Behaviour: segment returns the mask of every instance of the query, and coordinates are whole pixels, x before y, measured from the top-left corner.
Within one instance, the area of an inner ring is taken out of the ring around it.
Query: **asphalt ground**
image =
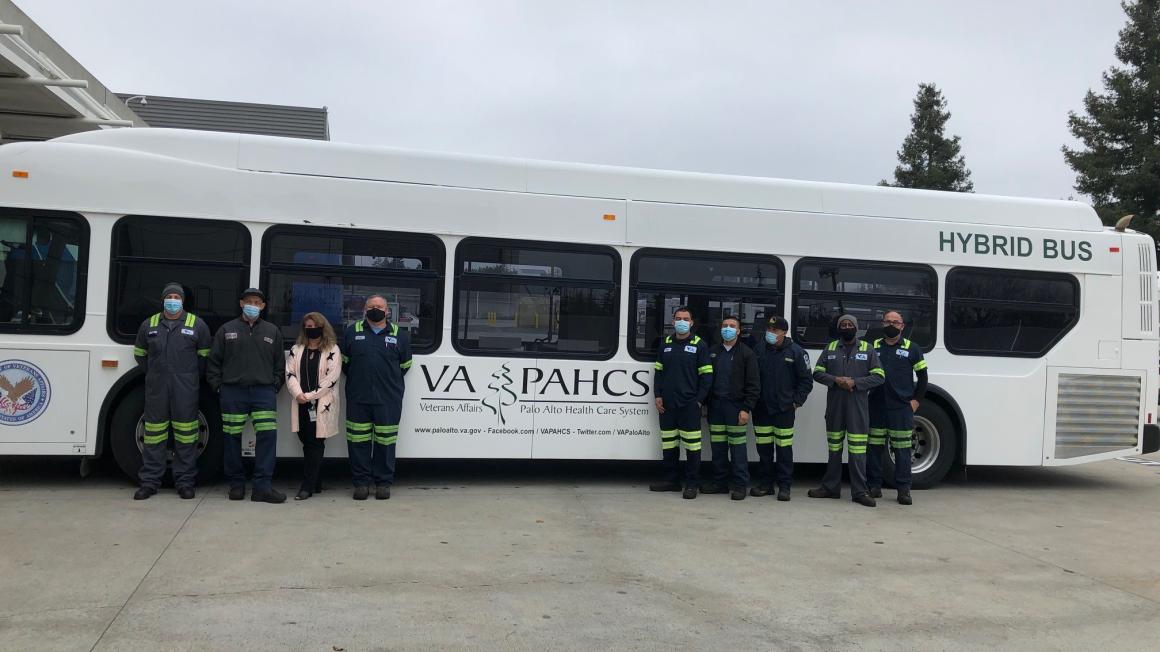
[[[1160,454],[1149,465],[1118,460],[1053,469],[973,468],[955,473],[938,489],[916,492],[913,507],[896,505],[889,489],[877,508],[804,496],[820,477],[821,466],[799,465],[793,502],[711,495],[692,500],[645,490],[656,469],[647,463],[399,462],[399,480],[389,501],[351,501],[343,460],[327,461],[327,491],[307,501],[273,505],[227,501],[222,483],[200,488],[195,500],[181,501],[171,489],[145,502],[131,501],[133,485],[108,467],[80,479],[75,460],[0,457],[0,650],[311,650],[555,649],[932,650],[989,649],[1156,650],[1160,645],[1160,518]],[[297,486],[299,463],[280,461],[276,485],[289,493]]]

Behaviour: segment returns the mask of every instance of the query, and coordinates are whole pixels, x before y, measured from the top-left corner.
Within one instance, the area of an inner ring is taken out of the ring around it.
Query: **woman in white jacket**
[[[297,341],[292,347],[286,363],[287,380],[286,385],[295,403],[291,411],[291,426],[303,444],[304,460],[303,479],[295,500],[304,500],[321,491],[319,476],[326,440],[339,432],[340,395],[338,387],[342,366],[342,359],[333,328],[321,313],[311,312],[303,317]]]

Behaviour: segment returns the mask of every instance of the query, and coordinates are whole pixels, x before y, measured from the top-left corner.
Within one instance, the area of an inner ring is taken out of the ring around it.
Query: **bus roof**
[[[185,130],[147,128],[91,131],[70,135],[50,141],[104,147],[172,158],[187,162],[250,171],[408,183],[530,193],[653,202],[835,214],[1097,232],[1105,228],[1092,207],[1079,202],[1020,198],[804,181],[450,154],[265,136]]]

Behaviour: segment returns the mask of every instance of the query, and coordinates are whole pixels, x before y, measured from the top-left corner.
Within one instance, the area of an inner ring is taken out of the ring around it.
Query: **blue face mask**
[[[676,320],[674,323],[674,328],[677,334],[686,334],[690,331],[691,327],[691,322],[684,320]]]
[[[722,339],[727,342],[731,341],[737,337],[737,329],[733,327],[721,327],[721,333]]]
[[[252,320],[257,318],[260,314],[261,310],[259,307],[252,305],[244,305],[243,308],[243,313],[245,317]]]
[[[768,344],[773,345],[777,344],[779,339],[776,334],[767,331],[765,335],[765,339]]]
[[[183,308],[183,302],[178,299],[164,299],[163,304],[165,312],[172,314],[178,313]]]

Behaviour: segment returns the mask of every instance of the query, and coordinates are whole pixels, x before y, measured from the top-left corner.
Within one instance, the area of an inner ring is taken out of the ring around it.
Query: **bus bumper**
[[[1160,425],[1154,424],[1148,424],[1144,426],[1141,454],[1146,454],[1160,451]]]

